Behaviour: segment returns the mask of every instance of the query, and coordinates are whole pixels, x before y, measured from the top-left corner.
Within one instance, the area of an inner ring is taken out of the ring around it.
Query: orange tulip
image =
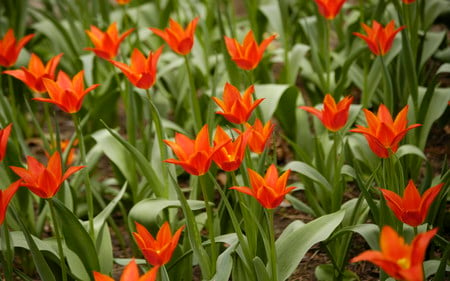
[[[78,112],[81,108],[83,100],[86,94],[99,86],[99,84],[95,84],[84,90],[84,80],[83,82],[84,69],[74,76],[73,80],[64,72],[60,70],[56,82],[50,79],[44,78],[43,82],[49,94],[50,98],[33,98],[33,100],[52,103],[57,105],[62,110],[68,113],[74,113]]]
[[[18,189],[21,183],[21,179],[12,184],[4,190],[0,190],[0,225],[2,225],[4,221],[6,214],[7,208],[9,204],[10,201]]]
[[[381,231],[380,240],[380,245],[381,251],[368,250],[353,258],[350,262],[357,262],[365,260],[371,262],[380,267],[388,274],[397,280],[410,281],[423,281],[423,262],[426,249],[430,241],[437,232],[436,228],[425,233],[421,233],[414,238],[411,245],[405,243],[404,239],[397,234],[390,226],[384,226]]]
[[[63,54],[60,54],[51,58],[45,66],[42,61],[38,56],[33,53],[31,56],[28,66],[28,68],[22,67],[21,69],[4,71],[3,73],[10,75],[20,80],[28,86],[31,90],[35,92],[40,93],[46,92],[46,89],[43,83],[43,78],[54,80],[55,75],[55,70]]]
[[[144,226],[136,222],[136,226],[137,232],[133,232],[133,235],[139,247],[148,263],[154,266],[158,267],[163,265],[169,262],[172,256],[173,252],[177,246],[181,233],[185,227],[183,226],[181,227],[172,235],[169,223],[166,221],[162,226],[159,231],[155,239]]]
[[[136,263],[135,259],[132,259],[124,269],[121,276],[120,281],[155,281],[159,268],[160,267],[154,267],[149,271],[143,275],[139,277],[139,269]],[[106,275],[94,271],[94,280],[97,281],[114,281],[114,279]]]
[[[352,33],[355,35],[366,41],[367,44],[371,51],[376,55],[384,55],[391,49],[395,35],[399,32],[406,27],[402,26],[395,30],[395,24],[393,20],[388,23],[384,29],[381,24],[374,20],[372,22],[372,28],[363,23],[362,22],[362,26],[365,31],[367,35],[364,35],[360,33]]]
[[[131,0],[116,0],[116,4],[117,3],[120,5],[125,5],[131,2]]]
[[[327,94],[324,99],[323,105],[323,109],[319,110],[313,107],[301,106],[299,108],[311,113],[320,119],[325,127],[329,130],[335,132],[339,130],[344,127],[348,119],[349,111],[350,106],[353,100],[353,96],[348,96],[336,104],[334,98],[329,94]]]
[[[253,126],[247,123],[245,124],[246,128],[250,131],[249,135],[248,144],[251,151],[260,154],[265,150],[269,143],[269,141],[274,129],[274,125],[272,124],[270,120],[263,126],[261,121],[257,118]],[[240,130],[235,130],[238,131],[240,134]]]
[[[101,30],[96,27],[91,25],[90,30],[86,30],[87,35],[88,35],[95,47],[93,48],[85,48],[85,50],[92,51],[99,57],[107,60],[115,58],[117,56],[121,42],[134,30],[134,28],[130,29],[123,33],[119,36],[116,22],[114,22],[107,28],[106,32],[102,32]]]
[[[318,6],[319,11],[325,18],[330,20],[335,18],[336,16],[339,12],[344,4],[346,0],[315,0],[315,1]]]
[[[234,186],[230,188],[254,197],[263,207],[269,209],[273,209],[279,206],[284,199],[285,195],[296,187],[286,187],[287,181],[290,174],[290,170],[288,170],[279,177],[277,169],[273,163],[268,169],[264,178],[262,177],[256,172],[251,169],[247,169],[250,178],[250,182],[251,188],[243,186]]]
[[[7,125],[5,128],[0,130],[0,162],[2,161],[6,154],[6,149],[8,141],[9,136],[11,131],[12,125],[12,124]]]
[[[417,0],[401,0],[404,2],[402,3],[409,4],[410,4],[416,1]]]
[[[138,49],[134,49],[131,58],[131,65],[129,66],[123,63],[111,60],[108,60],[121,70],[129,80],[132,84],[139,88],[144,89],[148,89],[153,86],[156,81],[156,77],[157,67],[158,60],[162,52],[162,46],[155,53],[149,52],[147,59]]]
[[[172,19],[169,19],[169,28],[162,30],[155,28],[148,28],[155,34],[163,39],[170,47],[173,51],[181,55],[187,55],[191,50],[193,46],[195,29],[199,19],[200,18],[196,17],[189,23],[186,29],[182,28],[179,23],[178,23]]]
[[[264,52],[267,47],[276,37],[276,35],[273,35],[263,40],[259,47],[256,42],[252,30],[250,30],[247,34],[244,40],[242,46],[236,39],[224,37],[226,45],[228,52],[232,59],[237,65],[239,67],[245,70],[250,70],[255,69],[261,60]]]
[[[422,125],[420,124],[414,124],[408,127],[407,126],[407,118],[408,106],[405,106],[398,114],[394,121],[386,106],[381,104],[376,115],[366,109],[363,108],[368,125],[368,128],[358,125],[356,129],[349,130],[352,132],[363,133],[372,151],[379,157],[384,158],[388,158],[390,153],[394,153],[398,150],[399,143],[408,131]]]
[[[242,97],[237,88],[230,84],[226,82],[223,94],[223,101],[213,96],[212,98],[216,103],[224,112],[215,112],[218,114],[222,115],[230,122],[237,124],[241,124],[247,121],[253,111],[264,99],[258,99],[253,103],[252,95],[254,92],[254,86],[249,86]]]
[[[235,141],[230,138],[220,126],[217,126],[214,138],[214,145],[219,146],[223,143],[227,144],[223,146],[212,156],[213,161],[219,166],[219,168],[225,171],[233,171],[238,169],[241,164],[244,157],[246,147],[250,131],[246,131],[238,136]]]
[[[59,153],[55,152],[50,158],[46,167],[33,157],[28,155],[27,160],[27,169],[19,167],[10,167],[22,180],[21,185],[26,187],[38,196],[42,198],[51,198],[56,194],[62,184],[69,176],[85,167],[86,166],[73,166],[67,169],[63,175],[62,172],[61,158]]]
[[[443,183],[437,185],[430,188],[425,191],[422,198],[413,181],[411,179],[404,191],[403,197],[401,197],[392,191],[380,188],[388,206],[389,206],[399,220],[411,226],[415,227],[423,223],[426,218],[430,206],[435,198],[439,193],[443,184]]]
[[[9,67],[15,64],[22,48],[34,37],[34,34],[27,35],[21,39],[16,43],[16,39],[14,33],[12,29],[8,29],[8,30],[4,37],[0,41],[0,66]]]

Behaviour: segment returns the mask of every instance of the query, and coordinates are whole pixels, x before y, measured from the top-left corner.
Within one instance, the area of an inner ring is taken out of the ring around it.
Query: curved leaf
[[[417,147],[413,145],[407,145],[409,144],[400,146],[396,153],[396,155],[398,158],[402,158],[403,156],[410,155],[415,155],[423,159],[423,160],[427,160],[427,159],[424,153]]]
[[[322,174],[313,167],[303,162],[299,161],[293,161],[289,163],[283,168],[283,170],[287,170],[289,169],[303,175],[320,184],[329,190],[332,190],[332,186],[330,184]]]

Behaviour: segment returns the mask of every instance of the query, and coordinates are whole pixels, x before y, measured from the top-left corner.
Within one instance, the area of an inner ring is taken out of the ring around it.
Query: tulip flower
[[[149,271],[143,275],[139,277],[139,269],[136,263],[135,259],[132,259],[124,269],[121,276],[120,281],[155,281],[159,268],[160,267],[154,267]],[[114,279],[106,275],[94,271],[94,280],[97,281],[114,281]]]
[[[417,0],[401,0],[404,2],[402,3],[409,4],[410,4],[416,1]]]
[[[276,38],[276,35],[273,35],[263,40],[259,47],[256,42],[252,30],[250,30],[245,37],[242,46],[236,39],[224,37],[226,45],[228,52],[232,59],[237,65],[239,67],[245,70],[251,70],[255,69],[261,60],[264,52],[269,44]]]
[[[226,82],[223,95],[223,101],[213,96],[212,98],[216,103],[224,112],[215,112],[218,114],[222,115],[230,122],[237,124],[241,124],[247,122],[250,116],[253,111],[264,99],[258,99],[253,103],[252,95],[254,92],[254,86],[249,86],[242,97],[237,88],[230,84]]]
[[[381,24],[374,20],[372,22],[372,28],[363,23],[362,22],[362,26],[365,31],[367,35],[364,35],[360,33],[352,33],[355,35],[366,41],[367,45],[374,54],[383,56],[391,49],[395,35],[406,27],[402,26],[396,29],[395,28],[395,24],[393,20],[388,23],[384,29]]]
[[[2,161],[6,154],[6,149],[8,141],[9,136],[11,131],[12,125],[12,124],[7,125],[5,128],[0,130],[0,162]]]
[[[185,226],[180,227],[172,236],[172,234],[169,223],[166,221],[162,226],[158,232],[156,239],[152,236],[146,228],[140,224],[136,222],[136,228],[137,232],[132,232],[138,246],[139,247],[148,263],[154,266],[158,267],[167,264],[170,260],[172,256],[173,252],[177,246],[181,233]]]
[[[213,161],[219,166],[219,168],[225,171],[234,171],[238,169],[241,164],[244,157],[246,147],[250,131],[246,131],[238,136],[234,142],[219,125],[217,127],[214,138],[214,145],[218,146],[223,143],[227,144],[223,146],[212,156]]]
[[[99,57],[107,60],[115,58],[117,56],[121,42],[134,30],[134,28],[130,29],[119,35],[116,22],[114,22],[107,28],[106,32],[102,32],[101,30],[96,27],[91,25],[90,30],[86,30],[86,32],[89,37],[94,45],[94,48],[85,48],[85,50],[92,51]]]
[[[323,105],[323,109],[321,110],[313,107],[301,106],[299,108],[311,113],[319,118],[319,119],[327,129],[333,132],[339,131],[343,127],[344,127],[348,119],[349,111],[350,106],[353,100],[353,96],[348,96],[346,97],[336,104],[334,98],[329,94],[327,94],[324,99]]]
[[[273,209],[279,206],[284,199],[285,195],[296,187],[286,187],[287,181],[290,174],[290,170],[288,170],[279,177],[277,169],[273,163],[268,169],[264,178],[256,172],[251,169],[247,169],[249,175],[251,188],[243,186],[234,186],[230,188],[249,195],[254,197],[264,208],[269,209]]]
[[[4,190],[0,190],[0,225],[2,225],[4,221],[6,214],[7,208],[9,204],[10,201],[20,186],[21,182],[21,180],[17,180],[19,181],[14,182],[8,187]]]
[[[21,39],[17,42],[12,29],[8,29],[8,30],[4,37],[0,41],[0,66],[9,67],[15,64],[22,48],[34,37],[34,34],[27,35]]]
[[[130,3],[132,1],[130,0],[116,0],[116,4],[117,3],[120,5],[125,5]]]
[[[346,0],[315,0],[315,1],[318,6],[319,11],[325,18],[329,20],[334,19],[341,9],[344,4]]]
[[[3,73],[10,75],[20,80],[28,86],[31,90],[35,92],[40,93],[47,92],[43,82],[43,78],[54,80],[55,76],[55,70],[63,54],[60,54],[51,58],[45,66],[42,61],[38,56],[33,53],[31,56],[28,66],[28,68],[22,67],[21,69],[4,71]]]
[[[112,64],[119,68],[127,77],[132,84],[139,88],[144,89],[148,89],[153,86],[156,81],[156,76],[157,66],[158,60],[162,52],[162,46],[155,53],[149,52],[147,59],[138,49],[134,49],[131,58],[131,65],[129,66],[121,62],[109,60]]]
[[[84,69],[74,76],[73,81],[64,71],[59,71],[58,76],[56,81],[51,80],[46,78],[42,79],[44,84],[50,97],[51,98],[33,98],[33,100],[52,103],[57,105],[60,109],[68,113],[74,113],[78,112],[81,108],[83,100],[86,94],[99,86],[99,84],[95,84],[91,86],[84,90],[84,80],[83,82]]]
[[[178,23],[172,19],[169,19],[169,28],[162,30],[155,28],[148,28],[155,34],[163,39],[170,47],[173,51],[181,55],[187,55],[191,50],[193,46],[194,40],[194,35],[195,31],[199,18],[197,17],[191,21],[185,29],[182,28],[179,23]]]
[[[62,183],[70,176],[74,173],[84,168],[86,166],[73,166],[68,168],[63,175],[62,172],[61,158],[59,152],[55,152],[49,159],[47,166],[45,166],[33,157],[28,155],[27,160],[27,169],[20,167],[10,167],[22,180],[21,185],[26,187],[33,193],[42,198],[51,198],[57,193]]]
[[[400,142],[408,131],[422,125],[420,124],[414,124],[407,127],[407,118],[408,106],[405,106],[398,114],[394,121],[386,106],[382,104],[379,107],[377,115],[374,114],[367,109],[363,109],[368,124],[367,128],[359,125],[354,129],[350,130],[350,132],[363,133],[372,151],[380,158],[388,158],[391,153],[395,153],[397,150]]]
[[[261,121],[257,118],[253,126],[247,123],[245,125],[247,129],[250,133],[249,134],[248,144],[251,151],[259,154],[263,152],[268,145],[269,141],[274,129],[274,125],[272,124],[270,120],[263,126]],[[242,133],[238,130],[235,130],[239,133]]]
[[[403,197],[401,197],[392,191],[380,188],[388,206],[389,206],[399,220],[411,226],[416,227],[423,223],[428,213],[429,208],[437,195],[438,195],[443,185],[443,183],[437,185],[430,188],[425,191],[422,197],[421,196],[413,181],[411,179],[404,191]]]
[[[368,250],[353,258],[350,262],[369,261],[380,267],[389,275],[397,280],[410,281],[423,281],[423,262],[426,249],[430,241],[437,232],[436,228],[424,233],[418,234],[414,239],[410,245],[405,243],[404,239],[397,234],[390,226],[384,226],[381,231],[380,240],[380,245],[381,251]]]

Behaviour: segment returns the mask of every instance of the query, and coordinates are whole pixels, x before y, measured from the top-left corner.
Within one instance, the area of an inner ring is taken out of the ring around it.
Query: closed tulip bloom
[[[78,112],[81,108],[84,97],[91,91],[98,87],[100,84],[95,84],[91,86],[86,89],[84,87],[84,69],[74,76],[73,80],[64,72],[60,70],[56,81],[50,79],[44,78],[43,81],[50,98],[32,98],[35,100],[45,102],[52,103],[58,106],[59,108],[67,113],[74,113]]]
[[[279,177],[277,169],[273,163],[268,169],[264,178],[256,172],[251,169],[247,169],[249,175],[251,188],[243,186],[234,186],[230,188],[249,195],[255,198],[264,208],[269,209],[273,209],[279,206],[284,199],[285,195],[291,191],[296,187],[286,187],[287,181],[290,174],[290,170],[288,170]]]
[[[255,69],[261,60],[263,56],[264,52],[269,44],[276,38],[276,35],[273,35],[263,40],[259,46],[256,41],[252,30],[250,30],[245,37],[242,46],[235,38],[224,37],[226,45],[226,47],[231,58],[241,69],[247,70],[251,70]]]
[[[381,231],[380,240],[380,245],[381,251],[369,250],[362,253],[350,261],[352,262],[369,261],[383,269],[388,274],[397,280],[410,281],[423,281],[423,263],[427,247],[430,241],[437,232],[437,228],[431,230],[427,232],[419,234],[415,237],[411,244],[405,243],[404,239],[400,236],[389,226],[384,226]]]
[[[352,33],[355,35],[366,41],[369,48],[375,55],[384,55],[391,49],[395,36],[399,32],[406,27],[402,26],[396,29],[395,28],[395,24],[393,20],[388,23],[384,29],[381,24],[374,20],[372,22],[372,27],[367,26],[366,24],[362,23],[362,26],[365,31],[367,35],[364,35],[360,33]]]
[[[238,136],[234,142],[221,127],[217,126],[214,138],[214,145],[217,146],[223,143],[226,143],[226,145],[222,146],[213,156],[212,158],[219,168],[225,171],[233,171],[237,170],[240,166],[242,162],[244,157],[250,131],[246,131]]]
[[[46,89],[44,85],[43,80],[45,78],[53,80],[55,79],[55,71],[58,64],[63,54],[60,54],[51,58],[45,66],[42,61],[38,56],[33,53],[31,56],[28,66],[28,68],[22,67],[21,69],[4,71],[3,73],[10,75],[20,80],[28,86],[31,90],[35,92],[40,93],[46,92]]]
[[[249,136],[248,145],[251,151],[255,153],[260,154],[265,150],[268,145],[273,132],[275,126],[271,122],[270,120],[263,126],[262,122],[258,119],[256,119],[252,127],[249,123],[245,123],[246,129],[250,131]]]
[[[335,18],[336,16],[340,11],[346,0],[315,0],[316,3],[318,7],[319,11],[325,18],[330,20]]]
[[[129,66],[124,63],[116,61],[110,60],[109,61],[121,70],[129,80],[132,84],[139,88],[144,89],[148,89],[154,85],[156,81],[157,70],[157,66],[158,60],[162,52],[163,47],[161,47],[155,51],[157,52],[149,52],[147,59],[138,49],[134,49],[131,56],[131,65]]]
[[[8,142],[8,141],[12,126],[12,123],[5,127],[5,128],[0,130],[0,162],[3,160],[6,154],[6,149]]]
[[[185,226],[180,227],[172,236],[172,234],[169,223],[167,221],[162,225],[155,239],[145,227],[140,224],[136,222],[136,228],[137,232],[132,232],[138,246],[139,247],[148,263],[154,266],[158,267],[167,264],[170,260],[174,251],[177,246],[180,236]]]
[[[115,58],[117,56],[121,42],[134,30],[134,28],[130,29],[119,35],[116,22],[114,22],[107,28],[106,32],[101,31],[100,29],[94,26],[90,26],[90,30],[86,30],[87,34],[94,45],[94,48],[85,48],[85,50],[92,51],[99,57],[107,60]]]
[[[55,152],[49,159],[47,166],[45,166],[33,157],[28,155],[27,160],[27,169],[20,167],[10,167],[22,180],[21,185],[26,187],[33,193],[42,198],[51,198],[57,193],[62,183],[70,176],[74,173],[84,168],[86,166],[73,166],[68,168],[64,174],[62,172],[61,158],[59,152]]]
[[[444,183],[442,183],[427,189],[421,197],[420,193],[411,179],[404,191],[403,197],[400,196],[392,191],[380,188],[381,191],[385,199],[387,204],[394,213],[397,218],[404,223],[414,227],[421,225],[425,220],[427,216],[429,208],[437,195],[438,195]]]
[[[250,116],[253,111],[264,99],[258,99],[253,103],[252,95],[254,92],[254,86],[249,86],[242,97],[237,88],[230,84],[226,82],[223,94],[223,101],[213,96],[212,98],[216,103],[223,111],[215,113],[222,115],[230,122],[237,124],[241,124],[247,122]]]
[[[177,22],[172,19],[169,19],[169,28],[162,30],[155,28],[148,28],[155,34],[163,39],[170,47],[173,51],[181,55],[187,55],[191,50],[193,46],[194,42],[194,37],[195,31],[199,18],[197,17],[191,21],[185,29]]]
[[[125,267],[120,278],[120,281],[155,281],[158,273],[159,267],[154,267],[142,276],[139,275],[139,269],[136,263],[135,259],[132,259]],[[94,280],[97,281],[114,281],[114,279],[106,275],[94,271]]]
[[[0,41],[0,66],[9,67],[15,64],[22,48],[34,37],[34,34],[27,35],[21,39],[17,43],[14,33],[12,29],[8,29],[7,33],[4,36]]]
[[[319,118],[319,119],[327,129],[334,132],[339,131],[343,127],[344,127],[348,119],[350,106],[353,100],[353,96],[348,96],[343,99],[336,104],[334,99],[329,93],[324,97],[323,108],[324,109],[320,110],[314,107],[300,106],[299,108],[311,113]]]
[[[0,190],[0,225],[2,225],[4,221],[9,203],[12,198],[18,189],[21,183],[20,179],[12,184],[4,190]]]
[[[350,130],[350,132],[362,133],[365,137],[372,151],[380,158],[388,158],[391,153],[395,153],[397,150],[400,142],[408,131],[422,125],[420,124],[414,124],[407,127],[407,118],[408,106],[405,106],[398,114],[394,121],[386,106],[381,104],[376,115],[366,109],[363,108],[368,125],[367,128],[359,125],[354,129]]]

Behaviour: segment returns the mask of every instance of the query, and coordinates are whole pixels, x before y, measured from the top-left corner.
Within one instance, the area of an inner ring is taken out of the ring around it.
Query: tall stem
[[[202,120],[201,118],[199,104],[196,90],[194,78],[192,74],[190,64],[188,59],[187,56],[184,56],[185,63],[189,81],[191,93],[190,96],[190,100],[191,106],[194,112],[194,128],[197,133],[200,129],[202,125]]]
[[[331,90],[331,63],[331,48],[330,44],[331,28],[330,20],[326,20],[326,24],[325,28],[326,34],[325,38],[326,42],[325,41],[326,61],[326,76],[327,74],[326,81],[326,90],[328,94]]]
[[[47,201],[49,205],[55,233],[58,248],[58,252],[60,261],[62,278],[63,281],[67,281],[66,267],[65,262],[65,257],[62,244],[61,235],[60,235],[58,222],[56,216],[52,199],[51,198],[47,200]]]
[[[393,87],[391,78],[386,64],[384,60],[383,55],[380,55],[380,58],[382,66],[384,77],[384,82],[386,86],[386,88],[384,92],[384,101],[387,108],[392,112],[394,111],[394,102]]]
[[[8,281],[12,281],[12,268],[13,270],[12,264],[13,254],[11,250],[11,246],[10,235],[7,224],[7,218],[5,213],[5,217],[3,223],[3,230],[5,245],[4,243],[5,248],[6,248],[4,253],[5,265],[4,270],[5,268],[4,274],[5,280]],[[3,242],[2,245],[3,247]]]
[[[207,214],[208,233],[211,244],[211,276],[215,273],[216,267],[216,262],[218,254],[217,253],[217,249],[215,240],[214,221],[214,215],[212,207],[211,207],[207,189],[206,188],[206,180],[207,180],[206,176],[200,176],[199,178],[201,189],[203,194],[203,198],[205,202],[205,206]]]
[[[272,209],[266,209],[266,215],[269,232],[269,240],[270,246],[269,253],[269,257],[271,265],[272,279],[274,281],[278,281],[277,270],[277,257],[275,244],[274,225],[274,210]]]

